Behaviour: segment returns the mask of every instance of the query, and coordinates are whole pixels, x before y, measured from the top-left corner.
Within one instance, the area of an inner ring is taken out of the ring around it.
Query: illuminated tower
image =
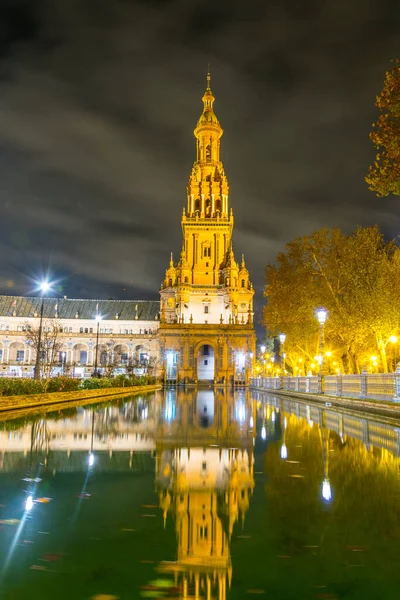
[[[175,263],[172,256],[161,289],[161,325],[160,330],[161,350],[164,354],[165,370],[171,372],[167,378],[189,381],[201,379],[223,381],[234,378],[245,379],[245,370],[250,368],[249,355],[253,352],[254,344],[253,315],[253,289],[243,255],[240,266],[235,259],[232,242],[234,219],[232,210],[229,205],[229,187],[221,157],[221,139],[223,131],[213,108],[215,99],[210,86],[210,74],[208,74],[206,91],[203,96],[203,110],[195,128],[196,154],[187,189],[187,207],[183,209],[181,224],[183,239],[179,261]],[[181,336],[195,331],[204,333],[206,350],[203,362],[199,361],[200,347],[195,347],[193,354]],[[218,361],[218,336],[229,333],[229,329],[235,330],[231,346],[236,350],[230,357],[224,349]],[[174,327],[176,336],[181,337],[180,341],[171,339]],[[168,357],[176,362],[168,366]],[[238,364],[237,356],[242,356],[242,364]]]

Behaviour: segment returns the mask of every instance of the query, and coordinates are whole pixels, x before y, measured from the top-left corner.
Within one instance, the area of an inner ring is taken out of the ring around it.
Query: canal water
[[[202,389],[189,391],[172,390],[39,414],[0,422],[0,599],[94,599],[177,598],[235,600],[255,597],[281,599],[397,600],[400,592],[400,429],[394,424],[257,392]]]

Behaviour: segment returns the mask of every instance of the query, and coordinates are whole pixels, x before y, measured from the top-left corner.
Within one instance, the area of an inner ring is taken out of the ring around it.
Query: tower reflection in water
[[[247,392],[236,392],[235,396],[225,389],[211,391],[202,389],[189,391],[171,390],[166,392],[164,403],[156,430],[156,486],[165,523],[169,517],[174,519],[177,539],[177,561],[159,565],[162,573],[174,575],[175,584],[181,591],[181,598],[225,600],[232,576],[230,541],[235,523],[240,519],[244,520],[254,485],[253,452],[255,433],[255,405]]]

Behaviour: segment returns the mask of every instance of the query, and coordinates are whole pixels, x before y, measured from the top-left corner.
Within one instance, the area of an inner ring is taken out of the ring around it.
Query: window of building
[[[62,333],[63,333],[63,327],[59,327],[59,332]]]
[[[17,350],[16,353],[16,361],[19,362],[23,362],[24,360],[24,350]]]
[[[66,327],[64,327],[64,333],[68,333],[68,328]]]
[[[205,305],[207,306],[204,306],[204,313],[207,314],[209,313],[209,306]]]
[[[82,364],[87,364],[88,356],[88,352],[85,350],[81,350],[80,353],[80,358],[79,362]]]
[[[222,208],[222,204],[220,199],[217,199],[215,202],[215,209],[217,213],[217,211],[221,212]]]
[[[194,212],[199,211],[200,211],[200,199],[196,199],[194,203]]]
[[[111,327],[109,330],[110,335],[111,334],[113,333],[113,329]]]
[[[121,364],[127,364],[128,362],[128,353],[121,353],[120,357],[121,361]]]
[[[200,526],[199,531],[200,539],[202,539],[206,540],[208,537],[208,528],[209,527],[205,526],[206,527]]]
[[[87,334],[89,332],[88,328],[85,328],[84,332]]]
[[[83,327],[80,327],[80,333],[83,333]]]
[[[9,325],[5,325],[7,326],[5,327],[6,331],[9,331]]]
[[[241,287],[244,288],[245,286],[245,281],[243,278],[241,281]]]
[[[92,327],[89,329],[89,333],[91,333],[92,335],[93,331],[93,328]]]
[[[208,356],[210,355],[209,346],[208,344],[204,344],[203,349],[203,356]]]
[[[140,353],[140,364],[145,365],[147,365],[149,361],[149,355],[146,353]]]
[[[21,331],[22,329],[20,325],[17,326],[17,331]]]
[[[205,320],[205,324],[208,324],[208,320]]]
[[[208,360],[206,360],[208,359],[204,360],[204,365],[207,366],[208,364]]]
[[[72,333],[72,327],[69,327],[69,332]]]
[[[3,358],[3,351],[4,350],[0,349],[0,360],[4,359]]]

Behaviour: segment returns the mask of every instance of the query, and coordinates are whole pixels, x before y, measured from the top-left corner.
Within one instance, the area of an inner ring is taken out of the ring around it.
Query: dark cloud
[[[60,279],[60,290],[69,295],[109,297],[156,297],[170,251],[179,252],[181,240],[180,215],[186,202],[185,189],[194,156],[193,129],[200,112],[207,63],[211,61],[217,113],[224,128],[223,155],[231,190],[231,204],[235,213],[235,247],[238,257],[245,252],[261,305],[265,263],[272,261],[288,240],[322,227],[338,226],[350,232],[358,224],[379,224],[387,236],[396,236],[399,229],[398,204],[395,199],[377,199],[367,188],[363,178],[374,153],[367,134],[375,117],[374,100],[382,85],[384,73],[400,47],[400,6],[392,0],[317,1],[235,1],[77,0],[11,0],[0,7],[0,169],[1,217],[0,222],[1,292],[27,292],[27,278],[50,268]]]

